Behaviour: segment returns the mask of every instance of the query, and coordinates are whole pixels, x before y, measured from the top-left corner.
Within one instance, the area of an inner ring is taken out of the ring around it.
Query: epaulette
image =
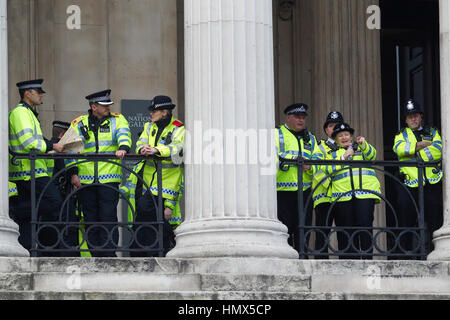
[[[185,125],[181,122],[177,120],[176,120],[171,123],[178,127],[181,127]]]
[[[110,112],[111,116],[118,117],[122,115],[119,113],[115,113],[111,112],[111,114]]]
[[[81,116],[76,119],[72,121],[72,125],[74,126],[78,124],[78,123],[82,121],[82,117]]]

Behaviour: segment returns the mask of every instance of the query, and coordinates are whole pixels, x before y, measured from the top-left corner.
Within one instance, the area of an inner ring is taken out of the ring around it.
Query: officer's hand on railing
[[[78,175],[73,175],[71,178],[71,184],[76,188],[80,188],[82,186],[79,178]]]
[[[169,220],[171,219],[173,214],[173,210],[167,207],[166,209],[165,207],[164,214],[164,218],[165,220]]]
[[[53,145],[53,150],[57,152],[58,153],[62,153],[64,151],[65,145],[60,143],[56,143],[54,144]]]
[[[124,150],[118,150],[117,152],[116,150],[115,156],[121,160],[123,160],[123,159],[125,156],[127,152]]]

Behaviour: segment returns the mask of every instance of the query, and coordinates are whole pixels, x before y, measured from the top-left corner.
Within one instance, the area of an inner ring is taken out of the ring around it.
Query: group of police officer
[[[342,114],[335,110],[328,114],[323,127],[327,139],[319,140],[306,128],[308,105],[301,103],[296,103],[285,108],[285,124],[277,128],[276,147],[281,160],[277,175],[277,197],[278,217],[288,228],[290,244],[300,252],[307,253],[312,229],[315,234],[314,250],[318,259],[327,259],[330,243],[329,236],[334,222],[337,228],[338,252],[347,254],[339,257],[370,259],[374,246],[370,229],[373,225],[375,204],[379,203],[382,197],[379,182],[373,168],[352,168],[342,165],[304,165],[302,175],[304,216],[299,212],[298,193],[300,185],[298,178],[298,166],[286,164],[282,159],[292,160],[301,157],[307,160],[324,160],[347,161],[361,160],[372,161],[376,159],[376,149],[361,136],[354,137],[355,130],[345,122]],[[400,161],[422,160],[426,162],[440,161],[442,157],[442,141],[437,129],[423,124],[423,112],[420,105],[414,100],[408,100],[404,106],[403,115],[406,125],[395,137],[393,149]],[[432,234],[443,224],[442,203],[442,169],[430,167],[423,169],[424,199],[424,210],[426,233],[426,253],[432,250]],[[400,173],[403,185],[398,185],[396,199],[397,227],[417,227],[419,216],[410,194],[418,205],[419,172],[417,167],[400,167]],[[417,252],[418,247],[412,233],[402,232],[394,245],[393,253],[410,253]],[[300,217],[305,246],[300,251]],[[313,207],[315,212],[315,229],[311,228]],[[358,232],[356,226],[367,231]]]
[[[157,228],[144,224],[157,221],[157,181],[155,156],[162,158],[162,193],[164,208],[164,245],[165,253],[174,243],[173,229],[181,223],[179,202],[183,189],[183,170],[178,160],[182,157],[185,131],[184,125],[172,115],[175,106],[167,95],[154,97],[149,108],[153,120],[146,124],[137,143],[136,153],[149,157],[136,164],[126,184],[119,188],[122,178],[120,162],[131,150],[131,132],[127,121],[123,115],[111,112],[111,90],[97,92],[86,97],[90,108],[87,114],[73,120],[71,124],[57,121],[52,124],[59,129],[50,141],[43,137],[35,106],[42,104],[43,93],[42,79],[16,83],[22,100],[9,114],[9,147],[12,152],[27,154],[31,152],[46,153],[50,151],[64,152],[65,146],[58,142],[65,130],[71,128],[77,132],[84,145],[83,154],[109,154],[118,159],[107,162],[97,162],[67,159],[64,164],[38,158],[35,163],[35,183],[36,199],[40,199],[37,221],[55,224],[64,241],[58,241],[59,235],[49,228],[38,227],[38,240],[40,248],[89,248],[93,257],[114,256],[118,245],[117,208],[120,193],[130,200],[129,221],[134,223],[134,235],[129,249],[150,248],[156,243]],[[374,247],[371,235],[366,232],[357,232],[353,227],[369,228],[373,225],[375,204],[379,203],[381,198],[380,184],[372,168],[353,168],[343,165],[305,165],[301,167],[304,205],[304,226],[312,226],[312,213],[314,208],[316,232],[315,245],[316,259],[328,258],[329,236],[333,222],[343,230],[337,233],[339,251],[352,254],[357,258],[359,252],[370,253],[361,257],[369,259]],[[285,108],[285,124],[277,128],[276,145],[279,157],[283,159],[332,160],[341,161],[364,160],[371,161],[377,158],[376,149],[362,136],[354,137],[355,131],[337,110],[328,114],[323,127],[326,138],[319,141],[306,127],[308,105],[297,103]],[[423,111],[416,101],[410,100],[405,104],[403,115],[407,126],[396,135],[393,149],[400,161],[422,160],[426,163],[442,159],[442,140],[436,128],[423,125]],[[31,250],[31,170],[30,159],[10,161],[9,176],[11,194],[17,193],[18,198],[13,207],[12,218],[18,223],[20,231],[19,243]],[[277,195],[278,217],[288,228],[290,244],[299,251],[299,245],[298,166],[280,162],[277,178]],[[442,169],[426,168],[423,172],[428,253],[432,249],[431,234],[442,225]],[[416,227],[418,216],[406,187],[418,203],[418,167],[401,167],[400,171],[404,184],[397,192],[398,221],[400,227]],[[396,246],[398,251],[414,251],[412,236],[404,235]],[[63,188],[51,181],[52,173],[65,169]],[[130,250],[132,256],[153,256],[155,251]],[[78,239],[78,223],[81,219],[86,224],[82,241]],[[63,197],[77,194],[77,201],[63,202]],[[64,225],[64,221],[74,222],[77,231]],[[304,239],[309,243],[309,233]]]
[[[115,250],[118,246],[117,207],[120,195],[132,198],[130,212],[137,212],[130,216],[131,222],[145,221],[154,222],[158,220],[155,199],[158,193],[154,156],[163,158],[162,178],[164,206],[164,227],[165,231],[164,246],[166,252],[174,240],[173,229],[182,222],[178,202],[182,192],[183,168],[173,163],[171,159],[179,159],[182,155],[184,140],[184,125],[173,117],[172,110],[176,107],[168,96],[154,96],[149,109],[152,118],[151,122],[147,123],[137,145],[136,153],[149,157],[137,164],[135,168],[143,180],[132,174],[126,184],[119,189],[122,178],[122,169],[119,162],[131,151],[131,132],[127,121],[123,115],[111,112],[110,107],[115,103],[110,99],[111,89],[85,96],[90,107],[88,113],[72,121],[70,126],[80,137],[84,145],[83,154],[109,154],[118,160],[104,161],[89,161],[77,159],[67,159],[60,170],[64,170],[65,184],[70,190],[61,191],[61,184],[51,180],[55,163],[45,159],[37,159],[35,163],[35,188],[36,200],[41,198],[38,208],[38,218],[39,224],[37,230],[39,248],[56,250],[41,250],[40,255],[58,255],[64,253],[64,249],[88,248],[93,257],[111,257],[116,256]],[[43,137],[35,106],[42,104],[42,99],[45,92],[42,87],[43,79],[38,79],[17,83],[21,101],[9,114],[9,148],[11,152],[27,154],[34,150],[38,153],[46,153],[53,150],[59,153],[64,152],[65,145],[58,142],[60,135],[49,141]],[[12,218],[18,223],[20,235],[19,242],[29,251],[32,247],[31,191],[31,164],[29,159],[20,159],[9,163],[9,180],[16,185],[18,198],[12,212]],[[135,234],[131,248],[147,247],[149,256],[157,253],[151,249],[155,247],[157,226],[134,224]],[[53,126],[69,130],[69,123],[54,122]],[[63,201],[63,197],[76,194],[77,202]],[[86,229],[81,230],[77,223],[82,219]],[[64,225],[65,221],[76,222],[71,226]],[[82,240],[77,239],[78,234],[85,234]],[[14,185],[10,189],[14,192]]]

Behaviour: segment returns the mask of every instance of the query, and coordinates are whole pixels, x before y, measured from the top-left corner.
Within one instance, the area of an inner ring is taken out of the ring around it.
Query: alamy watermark
[[[81,271],[80,267],[76,266],[70,266],[66,268],[66,273],[70,275],[69,276],[66,282],[66,286],[68,290],[81,290]]]
[[[66,12],[69,16],[66,21],[66,25],[69,30],[80,30],[81,28],[81,8],[77,5],[71,5],[67,7]]]
[[[371,16],[369,16],[366,24],[368,29],[371,30],[380,30],[381,28],[381,10],[379,6],[377,5],[372,5],[367,8],[366,13]]]
[[[172,162],[176,164],[184,163],[190,165],[233,165],[256,166],[259,168],[259,174],[267,176],[276,174],[277,170],[277,151],[275,147],[276,129],[224,129],[212,128],[204,129],[201,121],[194,121],[193,128],[185,131],[185,144],[183,153],[184,157],[182,159],[178,152],[173,152],[171,156]]]

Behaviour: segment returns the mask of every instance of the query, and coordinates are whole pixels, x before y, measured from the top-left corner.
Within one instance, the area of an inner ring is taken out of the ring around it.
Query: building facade
[[[446,87],[448,72],[448,5],[445,0],[399,1],[395,7],[386,0],[128,0],[1,0],[1,102],[4,115],[2,130],[7,133],[6,113],[20,100],[14,83],[25,79],[44,78],[45,98],[39,109],[44,135],[49,135],[52,120],[71,121],[88,109],[84,96],[109,87],[116,102],[115,111],[121,112],[119,100],[146,100],[158,94],[170,95],[177,105],[177,116],[191,129],[202,123],[202,130],[216,130],[224,134],[228,130],[269,130],[282,123],[284,107],[295,102],[306,102],[311,108],[307,126],[319,138],[323,137],[322,125],[328,112],[338,109],[359,135],[367,137],[383,159],[392,160],[393,136],[402,124],[398,107],[400,102],[413,96],[424,104],[430,122],[442,129],[442,136],[447,136],[448,126],[444,116],[449,104]],[[177,232],[177,246],[169,255],[176,257],[254,256],[295,258],[296,254],[287,244],[286,228],[276,219],[276,193],[273,175],[262,175],[263,164],[246,162],[239,164],[210,163],[199,165],[194,162],[186,165],[185,222]],[[436,253],[432,259],[450,259],[448,199],[448,186],[444,184],[444,226],[436,235]],[[376,225],[386,225],[385,205],[379,205],[376,211]],[[2,192],[2,222],[8,226],[6,192]],[[188,141],[186,157],[195,159],[195,144]],[[382,182],[383,189],[388,195],[390,186]],[[7,168],[4,159],[3,172],[6,182]],[[444,141],[444,170],[446,166],[446,147]],[[416,21],[418,16],[425,17],[420,24]],[[6,133],[2,143],[6,149]]]

